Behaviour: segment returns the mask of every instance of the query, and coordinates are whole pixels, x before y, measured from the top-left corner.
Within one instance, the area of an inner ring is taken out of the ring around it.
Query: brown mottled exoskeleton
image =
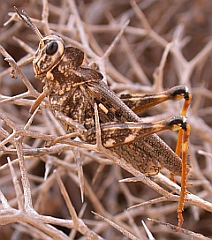
[[[84,129],[79,137],[86,143],[96,144],[96,129],[94,109],[94,103],[97,103],[100,124],[102,143],[104,147],[110,149],[111,152],[131,165],[136,169],[148,176],[157,174],[162,167],[166,167],[172,174],[181,175],[182,169],[182,160],[167,144],[154,133],[166,130],[176,131],[182,129],[187,130],[186,117],[175,117],[163,120],[159,122],[143,123],[136,113],[141,112],[155,105],[168,100],[179,100],[184,98],[186,101],[190,101],[190,95],[186,86],[176,86],[162,93],[141,95],[142,96],[121,95],[120,98],[102,81],[103,77],[100,72],[89,67],[82,65],[84,60],[84,53],[80,49],[73,47],[66,47],[63,41],[60,37],[53,35],[43,37],[25,13],[24,16],[17,12],[20,17],[35,31],[40,40],[39,46],[34,56],[33,65],[36,76],[44,83],[44,90],[32,110],[33,111],[40,101],[46,96],[48,96],[50,107],[54,115],[64,126],[68,133],[76,132],[78,127]]]

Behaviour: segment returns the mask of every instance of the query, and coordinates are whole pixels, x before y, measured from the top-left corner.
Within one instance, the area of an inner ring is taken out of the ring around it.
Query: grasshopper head
[[[51,35],[44,37],[42,35],[38,29],[33,23],[27,14],[23,11],[22,10],[22,14],[20,13],[16,7],[14,7],[15,10],[18,15],[35,33],[39,39],[40,41],[39,46],[35,54],[35,56],[33,62],[34,71],[36,75],[37,76],[50,72],[54,67],[58,65],[60,61],[61,61],[64,54],[65,48],[63,40],[59,37],[55,35]]]
[[[64,54],[65,48],[63,40],[59,37],[54,35],[50,35],[41,39],[33,61],[33,65],[35,73],[38,76],[43,73],[46,73],[51,70],[56,66],[57,66],[62,59],[62,58]]]

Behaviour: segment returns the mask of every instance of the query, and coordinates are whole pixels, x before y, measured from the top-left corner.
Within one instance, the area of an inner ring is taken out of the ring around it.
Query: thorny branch
[[[28,111],[41,90],[41,83],[28,76],[33,55],[38,43],[34,41],[33,33],[28,29],[24,39],[20,32],[21,26],[20,21],[2,30],[0,53],[10,65],[10,69],[1,61],[0,123],[1,187],[0,197],[2,205],[0,223],[9,229],[10,237],[14,234],[10,223],[21,223],[22,229],[16,225],[16,230],[29,235],[57,239],[70,239],[66,233],[70,232],[70,238],[85,236],[91,239],[101,239],[110,233],[110,239],[126,236],[134,240],[146,234],[140,221],[144,219],[147,228],[156,239],[173,237],[180,234],[183,238],[192,237],[199,239],[207,239],[212,236],[211,225],[207,220],[207,214],[211,219],[212,205],[211,173],[212,169],[211,147],[212,143],[211,103],[212,87],[210,79],[211,71],[209,64],[212,47],[211,37],[201,32],[200,28],[204,24],[207,33],[211,27],[207,20],[210,15],[207,11],[211,6],[210,0],[206,0],[202,5],[196,0],[188,10],[184,5],[186,0],[170,5],[167,1],[167,10],[154,1],[128,2],[124,5],[122,1],[102,3],[102,1],[94,1],[89,4],[77,5],[74,0],[64,1],[59,8],[50,2],[44,0],[37,3],[30,1],[30,9],[24,9],[44,34],[48,34],[53,31],[60,35],[66,42],[83,50],[89,63],[96,63],[113,90],[120,94],[121,92],[134,93],[161,91],[166,88],[182,84],[188,85],[193,96],[193,102],[188,118],[192,128],[192,134],[190,146],[190,162],[191,166],[188,191],[186,198],[185,224],[180,233],[175,233],[168,228],[174,229],[173,225],[161,223],[172,221],[176,223],[176,212],[180,189],[178,183],[180,179],[176,178],[177,183],[170,181],[166,169],[153,178],[146,177],[113,155],[99,144],[91,145],[64,137],[60,138],[60,142],[52,146],[47,145],[65,134],[64,130],[48,109],[48,102],[45,98],[40,106],[42,114],[34,114],[30,117]],[[149,111],[150,116],[144,121],[160,119],[180,114],[181,103],[168,102]],[[15,34],[15,40],[21,47],[20,51],[28,53],[23,57],[12,53],[5,41],[11,42]],[[169,144],[176,140],[176,135],[172,133],[162,135]],[[87,209],[81,202],[80,189],[83,184]],[[19,21],[16,14],[10,13],[11,18],[6,24]],[[83,169],[78,178],[78,163],[74,163],[77,157]],[[196,26],[196,39],[189,39],[189,35]],[[11,80],[8,76],[10,72],[19,78]],[[147,217],[160,219],[155,226],[155,220],[147,221]],[[164,18],[157,19],[159,10]],[[41,8],[41,17],[35,10]],[[63,232],[54,226],[64,227]],[[74,154],[77,146],[79,157]],[[92,209],[100,218],[95,218]],[[122,171],[117,165],[127,171]],[[128,177],[130,172],[134,177]],[[113,9],[120,9],[116,13]],[[169,24],[173,18],[173,25]],[[185,29],[190,29],[189,34]]]

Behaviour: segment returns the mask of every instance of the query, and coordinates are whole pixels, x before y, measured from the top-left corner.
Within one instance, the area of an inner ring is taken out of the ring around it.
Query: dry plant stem
[[[89,184],[85,178],[85,193],[92,203],[94,207],[96,212],[97,212],[103,216],[121,227],[125,229],[129,232],[131,232],[131,228],[126,224],[124,223],[120,220],[117,217],[113,216],[106,211],[102,204],[97,197],[95,193],[92,189]],[[79,185],[79,182],[75,175],[71,174],[69,174],[72,179]]]
[[[21,191],[20,185],[18,180],[14,169],[11,163],[11,161],[9,157],[7,158],[8,160],[8,162],[10,170],[12,176],[13,184],[15,189],[16,197],[17,195],[18,208],[19,210],[24,211],[24,207],[23,198],[22,189]]]
[[[207,156],[211,158],[212,158],[212,154],[211,153],[200,150],[198,150],[198,153],[202,155]]]
[[[198,138],[211,144],[212,144],[212,140],[211,135],[212,137],[212,131],[210,127],[201,119],[197,117],[189,117],[189,122],[192,128],[192,135]],[[201,123],[201,128],[199,128],[199,127]]]
[[[31,233],[31,237],[37,239],[35,238],[40,239],[51,240],[53,239],[46,234],[42,232],[33,226],[30,225],[26,223],[22,223],[21,225],[19,224],[20,225],[16,224],[13,224],[14,228],[17,232],[21,232],[23,234],[28,234],[29,232]],[[14,239],[14,235],[15,235],[14,233],[13,237]]]
[[[80,190],[81,196],[81,200],[83,204],[84,200],[84,180],[83,169],[82,162],[79,150],[80,149],[76,148],[72,151],[74,152],[74,157],[77,164],[77,169],[79,180]]]
[[[101,129],[99,120],[98,111],[97,105],[98,104],[94,103],[94,112],[95,116],[96,130],[96,147],[100,149],[103,148],[101,137]]]
[[[138,240],[140,238],[138,238],[132,234],[116,224],[112,221],[104,217],[99,214],[92,211],[93,215],[94,214],[109,224],[122,233],[122,234],[130,239],[134,240]]]
[[[212,212],[212,203],[209,202],[204,200],[197,196],[191,193],[187,193],[185,201],[192,205],[197,206],[206,210],[210,212]],[[154,176],[155,180],[159,181],[159,182],[167,187],[174,192],[175,192],[178,194],[180,194],[181,188],[180,190],[180,186],[179,186],[168,178],[163,175],[160,172],[158,175]],[[141,175],[137,174],[134,175],[137,177],[120,180],[120,182],[136,182],[141,181],[143,182],[144,177]],[[163,188],[163,191],[165,191],[165,194],[160,193],[169,201],[179,201],[179,196],[166,192]],[[148,182],[147,184],[145,180],[144,183],[148,185]],[[150,187],[156,190],[158,192],[154,187]],[[153,182],[151,183],[155,183],[155,184],[157,183]]]
[[[96,211],[100,213],[100,214],[104,216],[108,216],[109,218],[109,216],[99,200],[96,195],[93,191],[86,179],[84,180],[85,182],[85,194],[89,197],[91,202],[92,202],[95,207]],[[69,175],[75,182],[75,183],[79,185],[79,182],[77,178],[76,179],[76,175],[70,174]]]
[[[1,96],[2,100],[0,102],[2,104],[12,103],[23,106],[25,105],[27,106],[31,105],[29,106],[33,105],[31,104],[31,100],[23,99],[24,98],[28,97],[31,95],[27,92],[22,94],[21,94],[13,96],[14,97]]]
[[[142,84],[144,84],[148,86],[150,85],[150,82],[140,65],[136,59],[130,48],[130,47],[125,37],[122,37],[121,41],[121,45],[122,44],[125,51],[128,57],[131,64],[131,66],[134,70],[134,71],[141,83]]]
[[[114,49],[114,48],[122,36],[130,21],[128,19],[123,25],[120,31],[115,38],[109,47],[105,52],[102,57],[104,59],[108,58],[110,54],[111,54]]]
[[[43,5],[42,14],[42,21],[44,25],[44,29],[45,35],[50,35],[51,32],[49,27],[48,18],[49,15],[48,2],[47,0],[42,0]]]
[[[0,225],[5,225],[5,224],[14,222],[14,220],[16,220],[20,219],[24,222],[29,223],[33,216],[33,218],[37,221],[41,223],[45,223],[55,225],[57,225],[69,228],[73,228],[73,221],[71,220],[67,220],[56,218],[49,216],[47,216],[36,214],[34,216],[33,213],[29,213],[18,211],[20,210],[12,209],[9,210],[2,210],[1,212]],[[12,214],[11,216],[9,215]]]
[[[28,129],[19,128],[21,127],[16,127],[14,123],[11,121],[5,116],[1,113],[0,114],[0,119],[4,120],[7,125],[13,129],[13,133],[3,140],[0,144],[0,148],[4,146],[7,143],[11,141],[13,142],[14,138],[18,136],[30,136],[34,135],[34,138],[42,139],[44,140],[51,141],[55,139],[55,137],[51,136],[48,137],[46,134],[46,136],[41,133],[27,130]]]
[[[1,34],[0,38],[0,42],[2,42],[8,39],[13,35],[14,35],[16,31],[20,30],[21,26],[21,23],[17,24],[19,25],[15,25],[11,27],[6,31],[5,30],[4,34]],[[13,19],[11,18],[12,23],[13,21],[14,17]],[[7,20],[10,21],[10,20],[11,19]],[[5,27],[5,24],[4,25]]]
[[[7,200],[3,194],[1,190],[0,191],[0,200],[2,204],[3,209],[8,210],[12,210],[12,209]]]
[[[32,124],[36,114],[40,111],[39,110],[38,108],[36,109],[35,110],[28,120],[25,126],[24,125],[24,130],[28,130],[29,128]],[[22,138],[20,137],[21,140],[23,140],[23,136]]]
[[[178,66],[182,69],[180,69],[176,72],[181,74],[179,74],[180,81],[178,82],[181,84],[189,85],[189,80],[196,65],[203,61],[207,58],[212,50],[212,40],[209,41],[199,54],[198,54],[189,62],[185,59],[181,51],[181,47],[180,46],[179,41],[175,41],[176,39],[172,40],[175,44],[173,48],[172,47],[171,52],[177,62],[176,66]],[[152,29],[147,20],[145,16],[138,6],[134,0],[132,0],[131,3],[134,10],[141,22],[142,22],[145,29],[147,33],[151,38],[165,48],[168,43],[165,39],[164,39]]]
[[[33,87],[30,82],[29,82],[25,76],[20,70],[20,69],[14,60],[4,49],[0,44],[0,51],[5,58],[6,62],[7,60],[8,62],[15,71],[17,74],[21,79],[27,88],[29,92],[32,96],[37,96],[38,94],[38,93]]]
[[[110,65],[109,64],[105,64],[105,62],[106,58],[108,62],[109,58],[109,56],[115,48],[116,45],[121,38],[121,37],[124,38],[123,34],[127,27],[129,23],[129,20],[127,20],[123,25],[120,31],[108,48],[100,59],[99,64],[100,62],[100,69],[105,76],[106,74],[105,69],[106,65]],[[113,72],[117,72],[118,73],[115,69],[111,67],[111,69]],[[107,83],[107,81],[105,78],[105,82]],[[101,49],[100,51],[102,52]]]
[[[24,66],[29,63],[32,62],[33,58],[34,57],[31,57],[28,53],[26,56],[21,59],[17,62],[18,67],[20,67]],[[6,69],[0,73],[0,79],[1,79],[6,76],[10,74],[12,71],[13,73],[13,68],[11,67]]]
[[[19,210],[17,210],[10,208],[8,204],[4,204],[5,208],[0,213],[1,216],[0,225],[4,225],[10,223],[17,222],[23,222],[28,223],[39,229],[47,234],[48,234],[56,239],[68,239],[65,234],[57,230],[53,227],[49,225],[44,224],[36,219],[39,216],[34,210],[31,206],[31,194],[29,189],[27,176],[24,176],[23,172],[26,171],[21,169],[25,168],[20,164],[20,168],[22,173],[22,181],[24,192],[24,206],[23,208],[22,199],[22,195],[19,184],[16,177],[15,172],[9,159],[8,159],[11,172],[13,179],[15,189],[17,194]],[[17,142],[17,151],[21,151],[19,147]],[[1,197],[2,200],[5,201],[4,198]],[[21,158],[20,156],[19,159]]]
[[[103,52],[101,48],[98,44],[91,33],[90,33],[91,37],[90,35],[92,46],[92,48],[96,51],[99,56],[97,56],[95,58],[98,63],[100,70],[103,74],[104,75],[106,75],[105,71],[106,71],[108,75],[107,81],[108,83],[110,79],[109,77],[110,75],[114,80],[111,79],[114,82],[115,79],[117,82],[126,83],[124,84],[130,83],[129,79],[124,76],[116,70],[109,61],[108,57],[106,60],[106,56],[108,56],[114,49],[118,41],[120,40],[128,26],[125,26],[129,23],[128,22],[127,20],[126,22],[122,27],[121,25],[120,30],[118,34],[110,45],[106,52]],[[90,31],[90,25],[89,28],[87,31],[89,30]],[[98,57],[101,56],[103,57]]]
[[[127,201],[127,206],[131,206],[136,203],[140,203],[141,201],[142,200],[138,197],[133,196],[130,192],[126,183],[120,183],[120,189],[123,194],[125,197]],[[117,179],[122,179],[123,176],[122,175],[121,169],[120,168],[116,168],[116,170],[115,175]]]
[[[148,35],[162,46],[164,47],[166,46],[168,42],[159,35],[153,30],[152,29],[145,16],[138,6],[134,0],[131,0],[131,3],[132,7],[139,19],[142,23],[144,27],[145,31],[146,29],[146,34]]]
[[[35,212],[32,205],[31,193],[29,181],[27,175],[27,171],[25,167],[24,161],[24,157],[22,149],[22,141],[21,143],[20,139],[16,139],[14,142],[15,145],[17,150],[17,154],[19,159],[20,170],[21,174],[21,178],[23,187],[24,195],[24,210],[28,212],[32,212],[35,213]]]
[[[77,28],[79,32],[82,43],[85,48],[86,53],[90,55],[92,58],[97,59],[97,58],[96,54],[94,54],[89,45],[88,40],[86,34],[84,30],[83,24],[80,18],[76,5],[74,0],[67,0],[68,4],[70,5],[70,9],[75,17],[76,21]]]
[[[84,224],[81,220],[78,220],[78,227],[77,229],[83,234],[87,236],[89,237],[87,238],[98,239],[102,239],[102,238],[97,236],[96,234],[91,232]],[[67,201],[67,194],[65,191],[66,195],[66,203]],[[60,184],[60,188],[61,186],[61,182],[59,182]],[[73,211],[72,213],[72,218],[73,216]],[[64,196],[64,192],[63,190],[63,194]],[[54,237],[54,239],[58,239],[56,238]],[[64,190],[64,188],[61,189]],[[69,204],[68,206],[70,207]],[[60,239],[62,238],[57,238]],[[56,234],[55,236],[57,236]],[[76,228],[76,225],[75,226]]]
[[[87,205],[88,204],[84,203],[78,215],[78,218],[81,219],[86,209]],[[77,230],[73,229],[72,229],[69,235],[70,239],[74,239],[77,232]]]
[[[138,228],[138,226],[136,225],[134,220],[130,214],[129,211],[125,211],[125,213],[128,219],[129,223],[134,230],[134,231],[140,240],[141,238],[142,240],[142,235]]]
[[[121,27],[121,26],[112,24],[114,25],[92,25],[90,26],[90,30],[94,33],[99,33],[116,32],[120,31]],[[146,36],[146,30],[130,26],[128,26],[125,32],[130,35],[141,36],[143,37]],[[55,28],[55,25],[51,24],[52,27]],[[65,28],[63,29],[68,31],[68,29],[64,27]]]
[[[196,156],[194,154],[195,151],[193,147],[192,146],[190,147],[191,151],[191,158],[192,162],[191,162],[194,174],[197,179],[200,179],[201,183],[202,181],[201,185],[202,185],[204,181],[206,184],[203,185],[204,188],[208,194],[208,196],[211,196],[212,194],[212,187],[209,180],[205,177],[200,168],[197,162]]]
[[[64,38],[64,40],[66,43],[71,45],[82,50],[83,51],[84,51],[84,47],[82,43],[76,41],[62,34],[59,34],[59,35],[63,40]],[[53,32],[54,34],[58,34],[58,32]]]
[[[31,62],[32,62],[34,58],[35,50],[28,45],[26,43],[14,36],[13,38],[19,45],[21,47],[28,53],[32,56],[31,57],[25,64],[26,65]],[[22,65],[21,66],[19,65],[17,66],[21,67]]]
[[[154,90],[152,91],[158,92],[162,92],[163,90],[163,75],[164,69],[167,59],[168,55],[170,51],[173,46],[173,43],[171,42],[167,44],[163,53],[159,66],[155,71],[153,75],[155,81],[154,82],[154,87],[153,85]]]
[[[64,225],[66,226],[72,224],[70,220],[64,221],[66,220],[55,219],[51,217],[47,216],[29,214],[24,212],[19,212],[21,211],[15,209],[11,212],[7,211],[8,212],[5,211],[3,215],[1,215],[0,225],[5,225],[10,223],[19,222],[23,223],[21,222],[27,223],[31,225],[50,236],[54,239],[63,240],[67,240],[69,239],[66,234],[63,233],[63,232],[56,229],[47,223],[58,225],[62,224],[62,226]]]
[[[95,174],[92,180],[92,184],[96,184],[95,183],[98,177],[103,170],[105,166],[105,164],[100,164],[97,169]]]
[[[191,61],[187,63],[187,66],[185,66],[185,70],[187,67],[188,71],[187,69],[188,72],[187,74],[188,76],[188,80],[192,74],[193,71],[196,66],[202,62],[205,61],[212,51],[212,40],[210,40],[204,47]]]
[[[80,232],[84,235],[91,239],[95,239],[93,240],[99,239],[103,239],[95,233],[90,230],[82,221],[79,221],[79,220],[76,213],[74,208],[71,202],[67,192],[63,183],[57,171],[55,171],[56,178],[59,185],[60,189],[65,201],[70,213],[71,214],[74,225],[74,229],[79,231]]]
[[[190,236],[193,239],[208,240],[212,239],[207,237],[206,237],[202,235],[191,231],[183,228],[180,228],[179,231],[179,233],[184,233],[182,234]],[[173,230],[176,231],[177,227],[174,225],[167,223],[162,222],[158,220],[148,218],[148,220],[164,225]]]
[[[71,0],[67,0],[70,6],[71,11],[72,11],[74,16],[75,16],[77,28],[79,32],[80,36],[83,46],[85,52],[95,60],[98,64],[101,72],[105,75],[105,64],[104,62],[106,58],[110,53],[120,38],[128,24],[128,21],[122,26],[120,31],[109,48],[105,53],[102,57],[100,57],[96,54],[94,52],[90,47],[88,41],[84,28],[83,23],[80,18],[78,11],[76,7],[75,1]],[[112,70],[114,74],[119,75],[120,78],[125,82],[129,82],[127,78],[127,80],[122,77],[115,69],[111,67],[110,69]]]
[[[56,119],[51,111],[43,111],[44,116],[44,120],[48,121],[48,123],[52,124],[56,127],[54,129],[50,128],[49,131],[50,129],[50,134],[52,135],[56,135],[56,132],[60,133],[58,134],[62,136],[66,134],[65,130],[64,129],[58,121],[57,119],[56,121]]]
[[[166,201],[168,200],[164,197],[159,197],[159,198],[148,200],[150,201],[146,201],[132,206],[126,209],[129,210],[130,210],[137,207],[146,206],[159,203]]]
[[[23,137],[19,137],[16,139],[14,139],[14,144],[17,150],[17,153],[19,161],[21,175],[22,179],[21,177],[23,187],[24,195],[24,211],[31,212],[35,213],[35,212],[32,205],[31,193],[29,181],[27,175],[27,171],[25,167],[24,162],[23,148],[22,143]],[[29,120],[25,127],[26,130],[31,124],[34,117],[33,115]],[[18,192],[18,188],[17,186],[17,190]],[[13,170],[13,168],[10,169]],[[14,174],[14,171],[13,172]]]
[[[143,220],[141,221],[144,227],[146,232],[147,232],[148,238],[150,240],[155,240],[155,239],[151,233]]]

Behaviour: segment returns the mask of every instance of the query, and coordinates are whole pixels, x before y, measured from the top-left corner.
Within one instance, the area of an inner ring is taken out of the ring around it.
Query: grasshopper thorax
[[[33,62],[34,71],[37,77],[41,74],[46,73],[51,70],[53,69],[59,64],[62,59],[64,54],[65,48],[63,40],[59,37],[55,35],[50,35],[45,37],[40,40],[39,46],[35,54]]]

